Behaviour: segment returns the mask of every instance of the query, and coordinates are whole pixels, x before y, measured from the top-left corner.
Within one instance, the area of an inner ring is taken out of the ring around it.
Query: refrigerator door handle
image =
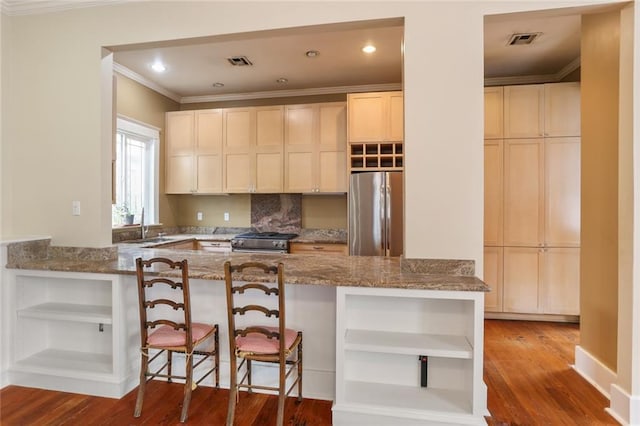
[[[383,183],[380,187],[380,200],[382,201],[379,206],[379,214],[380,234],[380,246],[382,255],[386,256],[387,250],[388,240],[387,229],[386,215],[387,208],[386,183]]]
[[[391,228],[391,188],[388,178],[385,184],[385,217],[384,226],[385,256],[389,256],[391,251],[391,234],[390,236]]]

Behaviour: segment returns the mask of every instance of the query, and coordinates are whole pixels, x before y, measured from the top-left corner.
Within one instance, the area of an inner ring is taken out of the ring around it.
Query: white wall
[[[483,14],[583,4],[587,2],[423,2],[340,2],[339,6],[324,2],[257,2],[250,5],[242,2],[146,2],[81,9],[38,16],[11,17],[9,64],[11,80],[1,97],[12,109],[4,112],[6,126],[1,145],[11,153],[2,157],[2,168],[9,167],[14,191],[13,196],[2,194],[7,218],[3,218],[3,233],[9,235],[48,234],[53,236],[53,245],[109,246],[111,237],[109,224],[104,216],[109,208],[110,182],[104,171],[109,160],[103,134],[108,134],[108,128],[101,128],[101,46],[318,24],[405,16],[405,65],[404,69],[406,169],[406,257],[476,259],[478,275],[482,275],[482,224],[483,206],[482,137]],[[71,216],[72,200],[82,201],[82,216]]]

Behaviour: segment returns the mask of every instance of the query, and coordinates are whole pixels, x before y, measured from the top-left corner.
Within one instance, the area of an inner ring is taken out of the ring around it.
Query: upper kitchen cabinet
[[[544,84],[545,116],[545,128],[544,133],[545,137],[568,137],[581,135],[580,106],[580,82],[569,82],[565,83]]]
[[[165,192],[169,194],[200,193],[220,193],[222,189],[222,109],[211,109],[207,110],[167,112],[166,117],[167,136],[166,141],[166,184]]]
[[[543,85],[522,85],[518,86],[508,86],[504,87],[504,138],[525,138],[540,137],[544,136],[544,89]]]
[[[285,192],[300,193],[341,193],[347,191],[346,148],[346,104],[343,102],[295,105],[285,105],[285,177],[284,188]]]
[[[403,140],[403,94],[400,90],[395,92],[380,92],[349,94],[348,99],[348,138],[350,143],[357,142],[395,142]]]
[[[277,193],[283,191],[283,168],[284,116],[284,106],[233,108],[224,110],[224,135],[223,139],[224,177],[223,185],[225,193]]]
[[[503,97],[504,87],[486,87],[484,90],[484,139],[501,139],[503,136]]]
[[[580,136],[580,82],[568,82],[566,83],[555,83],[504,87],[504,138],[559,137]],[[485,126],[485,132],[489,131]],[[487,119],[485,115],[485,125]]]

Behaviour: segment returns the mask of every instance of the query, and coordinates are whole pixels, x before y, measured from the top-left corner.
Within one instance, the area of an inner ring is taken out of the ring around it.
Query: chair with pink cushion
[[[215,372],[214,385],[219,388],[219,344],[218,325],[192,322],[187,260],[175,262],[165,258],[153,258],[147,261],[137,257],[136,262],[140,315],[141,339],[141,360],[140,381],[135,408],[134,417],[140,417],[147,383],[154,378],[163,378],[170,382],[174,379],[184,381],[184,395],[180,421],[185,422],[188,416],[188,411],[192,390],[206,377]],[[172,373],[172,359],[174,353],[184,354],[186,360],[184,374]],[[200,378],[194,383],[194,370],[208,359],[210,363],[202,365]],[[166,361],[159,357],[165,351],[167,355]]]
[[[302,332],[289,329],[285,327],[285,301],[283,277],[284,267],[282,263],[272,266],[253,261],[233,266],[228,260],[224,265],[227,297],[230,355],[230,392],[227,419],[227,425],[232,426],[240,389],[247,389],[249,393],[254,389],[278,391],[278,400],[277,425],[283,425],[285,399],[297,385],[298,392],[297,401],[302,401]],[[275,363],[279,364],[278,386],[253,385],[251,375],[252,361]],[[298,370],[295,377],[286,391],[286,381],[294,370]],[[237,316],[252,316],[251,321],[243,321]],[[245,367],[242,379],[238,381],[237,374]],[[241,282],[234,287],[234,279]],[[239,304],[243,299],[249,304]],[[242,360],[238,367],[237,362],[238,357]]]

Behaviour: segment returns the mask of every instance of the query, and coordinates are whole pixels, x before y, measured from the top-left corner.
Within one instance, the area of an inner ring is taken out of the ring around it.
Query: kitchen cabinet
[[[557,83],[511,86],[504,86],[504,138],[555,137],[580,136],[580,82],[567,82],[565,83]]]
[[[336,385],[335,402],[332,409],[334,425],[351,425],[482,424],[487,411],[486,402],[486,387],[483,381],[483,292],[394,289],[350,287],[336,287]],[[426,368],[426,384],[421,387],[421,364]]]
[[[284,110],[283,106],[232,108],[224,110],[223,164],[224,176],[223,185],[225,193],[276,193],[283,192],[283,174]]]
[[[486,312],[525,314],[579,315],[580,177],[579,83],[560,83],[553,84],[504,87],[504,138],[485,139],[484,148],[485,206],[484,213],[485,275],[503,294],[487,294]],[[519,104],[534,118],[529,122],[514,120],[514,107]],[[492,91],[486,91],[488,97],[499,95]],[[498,134],[489,130],[487,134]],[[507,117],[511,108],[511,118]]]
[[[504,312],[519,313],[529,313],[568,315],[579,315],[579,275],[580,265],[579,248],[543,248],[521,247],[504,247]]]
[[[499,139],[503,138],[503,97],[504,89],[501,85],[496,87],[486,87],[484,90],[484,139]]]
[[[222,138],[223,130],[221,109],[168,112],[166,116],[167,135],[166,140],[166,175],[165,192],[169,194],[200,193],[220,193],[222,189]]]
[[[348,248],[347,244],[335,243],[314,243],[292,242],[290,244],[290,253],[295,254],[319,254],[342,255],[348,255]]]
[[[485,311],[490,312],[502,312],[503,308],[503,247],[498,247],[484,246],[484,274],[483,281],[492,288],[485,295]]]
[[[403,140],[403,94],[400,90],[392,92],[377,92],[348,94],[348,138],[350,143],[359,142],[390,142]]]
[[[285,168],[284,191],[296,193],[342,193],[347,191],[346,146],[346,104],[341,102],[285,106]]]

